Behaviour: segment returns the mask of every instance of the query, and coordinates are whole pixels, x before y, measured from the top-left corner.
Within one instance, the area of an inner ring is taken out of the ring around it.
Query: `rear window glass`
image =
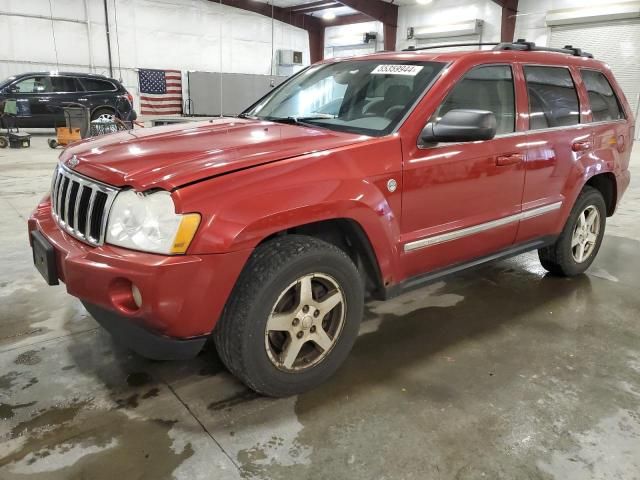
[[[594,122],[624,119],[624,115],[619,101],[606,77],[600,72],[589,70],[581,70],[582,78],[588,93],[593,120]]]
[[[81,81],[86,91],[113,91],[117,88],[110,82],[103,80],[94,79],[86,78],[82,78]]]
[[[531,130],[576,125],[580,123],[580,112],[578,95],[569,70],[563,67],[525,66],[525,76],[528,90],[530,123],[529,127]]]

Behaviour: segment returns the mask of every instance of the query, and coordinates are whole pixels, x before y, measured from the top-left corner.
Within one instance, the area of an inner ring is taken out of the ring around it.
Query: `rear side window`
[[[52,76],[51,79],[52,91],[58,93],[70,93],[78,91],[76,80],[74,78],[70,77]]]
[[[593,120],[594,122],[624,119],[624,115],[619,101],[606,77],[600,72],[592,70],[581,70],[582,78],[588,93]]]
[[[530,130],[576,125],[580,123],[580,113],[578,95],[570,73],[568,69],[561,67],[524,66],[529,99]]]
[[[461,79],[438,109],[431,121],[438,120],[452,109],[474,109],[494,112],[497,122],[497,134],[513,133],[515,129],[515,104],[514,85],[511,67],[503,65],[493,65],[477,67],[471,70]]]
[[[109,91],[113,91],[117,88],[110,82],[103,80],[86,78],[82,78],[81,81],[84,86],[85,90],[90,92]]]

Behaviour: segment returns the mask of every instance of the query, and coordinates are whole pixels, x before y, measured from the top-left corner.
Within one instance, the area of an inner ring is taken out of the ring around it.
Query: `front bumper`
[[[181,360],[195,357],[201,350],[208,337],[204,336],[181,339],[165,336],[146,329],[113,311],[105,309],[89,303],[83,302],[86,309],[101,326],[110,333],[118,343],[126,346],[140,355],[147,358],[157,360]]]
[[[68,293],[82,300],[94,317],[117,337],[124,339],[131,348],[154,358],[160,357],[145,347],[135,348],[139,340],[142,344],[140,329],[161,340],[150,342],[157,346],[165,358],[184,358],[182,351],[197,352],[213,329],[235,284],[238,276],[252,250],[247,250],[224,254],[167,256],[138,252],[108,245],[93,247],[78,241],[60,229],[52,218],[50,199],[45,197],[29,219],[29,231],[38,230],[54,248],[58,276],[65,284]],[[139,307],[135,304],[131,291],[132,284],[138,288],[142,301]],[[175,355],[170,354],[169,343],[175,344]]]

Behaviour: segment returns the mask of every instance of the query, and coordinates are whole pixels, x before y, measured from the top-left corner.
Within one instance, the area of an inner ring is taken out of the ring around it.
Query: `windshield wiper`
[[[338,116],[331,114],[312,114],[314,115],[302,116],[276,117],[266,117],[263,119],[270,121],[281,123],[289,124],[302,125],[309,121],[325,119],[334,119]]]

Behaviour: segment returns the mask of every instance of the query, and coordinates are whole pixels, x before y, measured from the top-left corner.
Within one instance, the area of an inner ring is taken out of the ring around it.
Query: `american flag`
[[[141,114],[149,114],[153,115],[164,114],[178,114],[182,113],[182,93],[181,72],[178,70],[163,70],[139,69],[139,75]]]

